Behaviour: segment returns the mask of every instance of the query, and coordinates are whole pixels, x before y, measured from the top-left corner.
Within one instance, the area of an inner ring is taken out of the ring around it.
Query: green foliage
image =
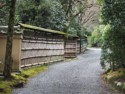
[[[57,30],[62,30],[60,31],[64,30],[66,22],[66,18],[65,11],[64,11],[60,2],[56,0],[37,0],[39,1],[33,0],[22,0],[19,5],[18,10],[19,10],[20,20],[23,22],[21,23],[26,23],[34,25],[41,27]]]
[[[85,28],[78,23],[77,20],[78,19],[74,19],[69,26],[67,32],[70,34],[75,35],[80,37],[84,37],[85,34],[86,36],[88,31],[85,29],[87,28]]]
[[[96,0],[99,5],[101,5],[103,1],[104,0]]]
[[[101,47],[103,42],[102,36],[103,34],[103,26],[99,25],[101,26],[95,28],[90,37],[88,38],[89,46],[94,47]]]
[[[73,4],[75,2],[80,3],[76,1],[78,0],[72,1],[74,0],[37,0],[39,1],[33,0],[21,0],[18,7],[19,12],[18,15],[20,15],[19,17],[22,22],[23,23],[30,24],[41,27],[46,28],[57,30],[68,32],[74,35],[78,35],[82,36],[84,35],[82,31],[86,31],[84,27],[83,26],[79,24],[78,19],[78,15],[74,15],[78,13],[79,14],[80,14],[79,9],[80,6],[77,6]],[[71,4],[71,6],[68,5]],[[68,27],[68,31],[67,29]],[[80,4],[81,6],[81,3]],[[78,10],[75,10],[76,9]]]
[[[103,60],[102,58],[102,60],[103,64],[108,63],[106,62],[110,63],[110,68],[112,68],[112,70],[119,68],[125,68],[125,26],[124,28],[125,20],[125,6],[124,8],[125,3],[124,0],[104,0],[103,2],[102,11],[102,15],[103,23],[107,25],[109,24],[110,25],[110,29],[108,30],[107,31],[104,36],[104,43],[102,47],[103,50],[102,55]]]
[[[110,25],[105,25],[107,26],[104,26],[102,38],[103,44],[102,45],[102,49],[101,60],[101,64],[103,68],[105,68],[105,64],[108,63],[110,64],[111,63],[110,56],[111,51],[110,51],[109,47],[110,43],[109,45],[110,39],[109,34],[110,32],[110,28],[111,30]],[[111,67],[111,66],[110,65],[110,67]]]
[[[2,25],[3,27],[3,25],[7,26],[8,24],[8,22],[9,18],[8,20],[9,16],[9,12],[10,8],[9,9],[10,4],[10,0],[0,0],[0,25]],[[18,11],[16,11],[15,20],[15,24],[19,23],[19,16],[18,13],[17,15]],[[19,3],[19,2],[18,0],[17,3],[17,7]]]
[[[8,21],[9,14],[9,10],[8,6],[9,8],[7,1],[8,0],[1,0],[0,3],[2,6],[0,8],[0,25],[7,25]]]
[[[84,11],[86,1],[68,0],[17,0],[17,6],[15,18],[15,25],[19,23],[29,24],[34,25],[40,27],[56,30],[67,32],[67,31],[71,34],[80,36],[81,37],[85,35],[86,33],[88,34],[86,29],[84,28],[82,24],[80,24],[80,20],[82,22],[79,17],[79,15],[82,15]],[[9,0],[2,0],[2,2],[7,4],[6,6],[1,9],[0,8],[0,13],[2,13],[2,15],[0,15],[0,25],[6,25],[8,24],[9,4]],[[0,2],[1,4],[1,0]]]
[[[77,31],[78,33],[81,29],[80,25],[75,21],[77,20],[74,20],[70,25],[68,28],[68,31],[66,31],[70,34],[77,35]]]
[[[108,23],[114,26],[118,26],[116,27],[122,26],[125,22],[125,6],[124,8],[125,3],[124,0],[104,0],[102,9],[102,13],[104,18],[104,23],[107,24]]]

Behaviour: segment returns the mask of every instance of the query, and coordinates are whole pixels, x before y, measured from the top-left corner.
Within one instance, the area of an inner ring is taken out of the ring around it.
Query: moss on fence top
[[[23,28],[35,30],[41,31],[45,32],[58,34],[63,35],[68,35],[66,33],[59,31],[48,29],[43,28],[39,27],[26,24],[20,24],[22,23],[18,24]]]
[[[65,32],[55,30],[47,29],[39,27],[26,24],[23,24],[19,23],[19,26],[14,26],[14,34],[23,34],[23,29],[29,29],[43,32],[54,33],[56,34],[63,35],[68,38],[69,37],[73,37],[77,38],[79,37],[71,34],[63,33]],[[0,26],[0,33],[5,34],[7,34],[8,26]]]

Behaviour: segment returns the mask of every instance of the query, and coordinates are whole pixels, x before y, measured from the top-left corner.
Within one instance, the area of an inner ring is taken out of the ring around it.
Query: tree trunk
[[[8,26],[7,39],[6,50],[5,61],[4,70],[3,74],[5,79],[10,79],[11,78],[12,64],[12,48],[13,38],[14,26],[15,14],[16,4],[16,0],[11,0],[10,8],[10,12]]]
[[[80,37],[80,55],[82,52],[82,39]]]
[[[112,71],[114,71],[115,67],[114,62],[112,62]]]

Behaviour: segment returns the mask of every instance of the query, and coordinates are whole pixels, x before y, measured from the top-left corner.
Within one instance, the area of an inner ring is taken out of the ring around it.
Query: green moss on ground
[[[31,77],[41,72],[42,71],[44,71],[48,69],[48,66],[47,65],[43,65],[45,66],[31,68],[29,69],[24,70],[21,72],[21,76],[26,78]]]
[[[114,71],[110,71],[103,74],[102,76],[104,80],[105,81],[110,84],[116,89],[120,91],[120,92],[124,94],[125,92],[125,69],[121,69]]]
[[[2,78],[0,78],[0,94],[11,94],[12,88],[16,88],[23,87],[25,83],[26,83],[28,78],[33,76],[39,73],[48,69],[48,66],[46,65],[42,65],[44,66],[35,67],[23,70],[22,72],[17,74],[18,73],[13,73],[11,74],[12,78],[11,81],[7,81]]]
[[[10,81],[6,81],[2,80],[4,81],[0,81],[0,94],[11,94],[11,87],[12,85]]]

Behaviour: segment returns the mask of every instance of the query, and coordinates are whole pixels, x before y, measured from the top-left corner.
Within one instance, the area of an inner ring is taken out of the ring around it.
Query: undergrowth
[[[0,78],[0,94],[11,94],[12,90],[12,88],[16,88],[23,87],[26,83],[28,78],[29,78],[39,73],[48,69],[48,66],[46,65],[41,65],[43,66],[35,67],[27,69],[24,70],[19,73],[13,73],[11,74],[12,78],[10,81],[7,81],[3,79],[5,78]]]
[[[112,85],[115,89],[119,90],[121,93],[125,94],[125,69],[117,69],[119,70],[111,71],[107,72],[102,75],[103,79],[108,83]]]

